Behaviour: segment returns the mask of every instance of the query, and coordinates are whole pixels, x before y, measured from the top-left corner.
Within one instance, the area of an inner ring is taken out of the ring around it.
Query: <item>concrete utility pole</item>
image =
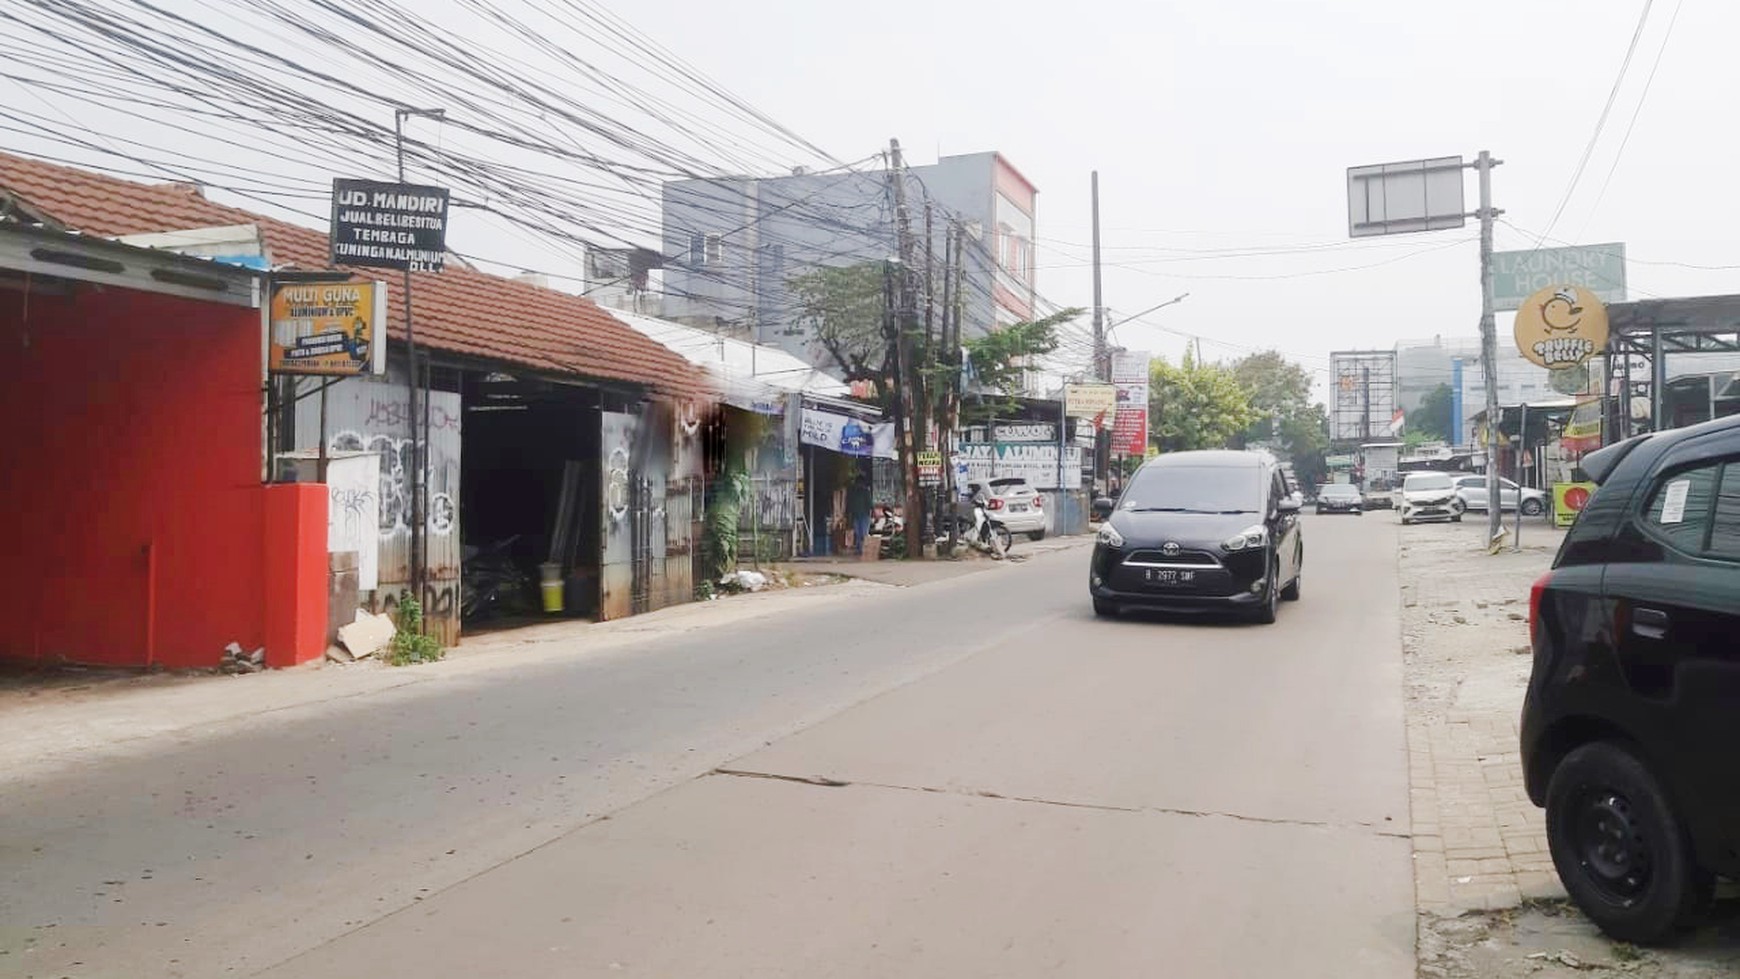
[[[1093,309],[1092,316],[1094,376],[1101,381],[1109,379],[1109,366],[1106,359],[1106,341],[1104,325],[1100,233],[1099,178],[1097,171],[1091,173]]]
[[[1498,389],[1497,344],[1494,307],[1495,301],[1492,262],[1495,218],[1503,212],[1493,209],[1491,192],[1491,169],[1503,162],[1493,159],[1488,151],[1482,150],[1474,165],[1478,175],[1480,236],[1480,281],[1482,296],[1480,328],[1487,403],[1486,474],[1489,542],[1496,542],[1502,532],[1502,514],[1498,466],[1500,410]]]
[[[892,351],[895,362],[895,405],[897,453],[903,491],[908,556],[922,554],[922,503],[917,486],[913,428],[914,412],[913,384],[915,369],[910,337],[918,325],[914,290],[914,248],[904,182],[904,165],[898,139],[890,139],[890,175],[895,209],[899,271],[896,277],[895,308],[893,312],[894,333]]]

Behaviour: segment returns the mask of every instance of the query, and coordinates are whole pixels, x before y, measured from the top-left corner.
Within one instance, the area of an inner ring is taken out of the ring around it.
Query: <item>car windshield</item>
[[[1322,495],[1326,498],[1351,499],[1359,497],[1358,491],[1349,484],[1334,484],[1324,488]]]
[[[1138,473],[1125,492],[1122,505],[1126,511],[1221,513],[1260,512],[1263,503],[1260,470],[1249,467],[1203,466],[1166,466],[1146,469]]]
[[[1404,492],[1450,491],[1453,487],[1452,479],[1447,475],[1432,473],[1434,474],[1414,474],[1407,477],[1403,486]]]

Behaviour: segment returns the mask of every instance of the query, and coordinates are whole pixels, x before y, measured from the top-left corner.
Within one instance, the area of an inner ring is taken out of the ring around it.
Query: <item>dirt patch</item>
[[[1569,977],[1583,975],[1641,976],[1662,979],[1715,979],[1740,974],[1740,894],[1719,901],[1708,922],[1672,948],[1644,949],[1608,940],[1572,906],[1562,901],[1532,901],[1513,909],[1446,917],[1423,913],[1419,920],[1419,976],[1423,979],[1505,979]]]

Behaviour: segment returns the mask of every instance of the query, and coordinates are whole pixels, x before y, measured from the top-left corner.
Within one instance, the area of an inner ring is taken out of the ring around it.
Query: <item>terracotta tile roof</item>
[[[588,299],[449,263],[443,273],[414,273],[413,303],[418,342],[446,352],[499,360],[551,374],[571,374],[593,379],[646,385],[668,394],[693,397],[709,392],[706,377],[685,359],[621,323]],[[253,223],[260,228],[275,263],[303,269],[329,268],[326,233],[206,200],[197,188],[179,184],[145,184],[0,152],[0,190],[16,195],[30,209],[71,230],[106,237]],[[389,335],[402,341],[404,335],[402,298],[390,302]],[[398,288],[400,272],[371,269],[356,272],[386,279]]]

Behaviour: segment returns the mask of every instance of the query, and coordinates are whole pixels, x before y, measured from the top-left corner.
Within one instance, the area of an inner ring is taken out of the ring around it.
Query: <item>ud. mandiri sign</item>
[[[449,198],[446,188],[362,180],[335,179],[333,183],[330,247],[332,264],[423,272],[440,272],[443,266]]]

